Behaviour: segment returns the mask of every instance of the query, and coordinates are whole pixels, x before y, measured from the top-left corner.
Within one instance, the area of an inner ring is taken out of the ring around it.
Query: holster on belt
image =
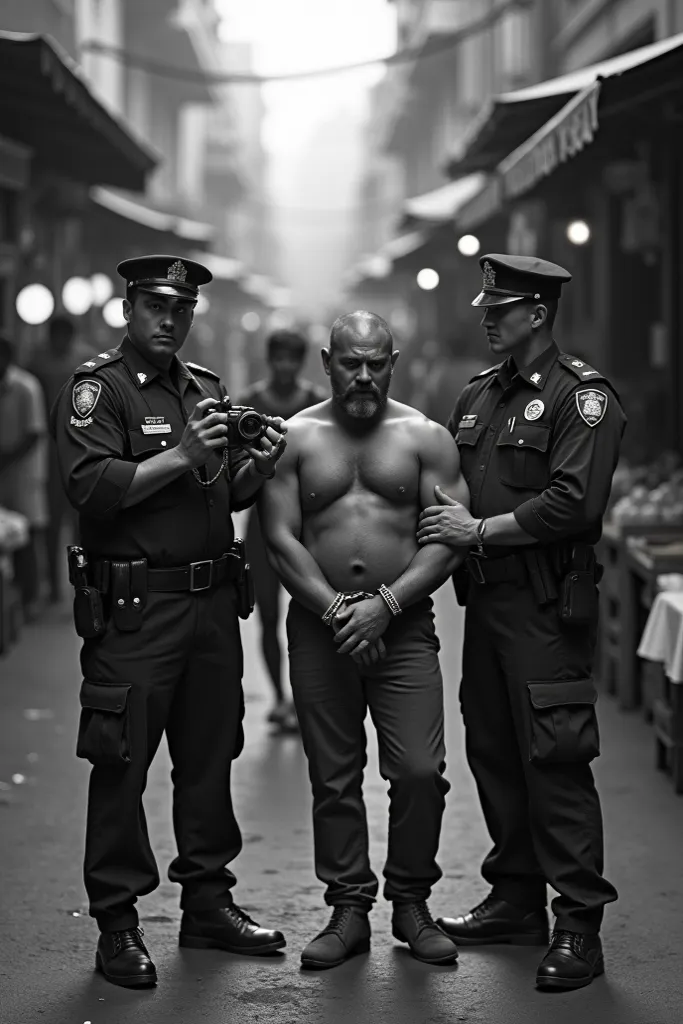
[[[105,625],[101,592],[89,582],[87,553],[81,546],[71,545],[67,547],[69,579],[74,588],[74,600],[73,607],[74,621],[77,634],[83,639],[93,639],[101,635],[105,629]]]
[[[111,613],[115,627],[122,632],[137,632],[142,626],[142,614],[147,602],[147,563],[146,558],[132,561],[110,561],[110,579]]]
[[[235,538],[232,551],[238,558],[240,563],[239,571],[235,583],[238,601],[237,611],[240,618],[246,620],[253,611],[255,604],[255,591],[251,566],[247,559],[245,542],[240,538]]]
[[[522,555],[536,603],[542,606],[550,603],[558,599],[558,591],[556,577],[552,570],[550,561],[546,553],[542,549],[524,548]]]

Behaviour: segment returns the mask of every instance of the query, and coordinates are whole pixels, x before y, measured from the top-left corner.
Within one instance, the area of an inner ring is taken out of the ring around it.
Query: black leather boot
[[[272,954],[286,945],[286,940],[280,931],[263,929],[236,905],[200,912],[184,912],[182,916],[179,937],[179,946],[198,949],[219,949],[236,954],[260,956]]]
[[[536,979],[537,987],[545,989],[574,989],[588,986],[595,977],[604,973],[604,964],[600,936],[595,934],[583,934],[565,930],[555,930],[553,934],[549,950],[539,966]]]
[[[107,980],[116,985],[133,988],[152,986],[157,982],[156,968],[142,940],[142,929],[136,928],[119,931],[101,933],[96,952],[96,969],[102,973]]]
[[[306,946],[301,955],[302,968],[312,970],[320,970],[339,966],[352,956],[369,951],[371,931],[367,912],[359,907],[345,905],[335,907],[328,925]]]
[[[392,930],[393,936],[399,941],[408,943],[414,957],[422,962],[438,965],[453,964],[458,957],[458,951],[455,943],[434,921],[425,901],[410,903],[393,903]]]
[[[526,945],[546,945],[549,940],[549,929],[546,909],[527,911],[490,895],[467,914],[454,918],[439,918],[436,923],[450,936],[462,945],[501,944]]]

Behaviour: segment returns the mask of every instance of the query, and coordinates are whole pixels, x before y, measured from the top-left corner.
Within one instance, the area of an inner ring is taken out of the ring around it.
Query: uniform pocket
[[[456,433],[454,439],[458,448],[463,472],[466,477],[470,475],[474,468],[476,453],[476,447],[481,437],[482,431],[484,427],[484,423],[475,423],[474,426],[466,428],[460,427]]]
[[[518,423],[512,431],[506,430],[498,437],[497,445],[499,476],[502,483],[508,486],[523,489],[542,490],[549,484],[549,462],[547,453],[550,435],[550,428],[539,424]]]
[[[564,763],[588,763],[600,754],[599,733],[595,705],[597,698],[594,682],[591,678],[574,680],[528,682],[530,705],[529,762],[537,764]]]
[[[121,767],[130,762],[129,698],[130,684],[109,684],[84,680],[80,691],[81,714],[77,742],[77,756],[86,759],[96,766]]]

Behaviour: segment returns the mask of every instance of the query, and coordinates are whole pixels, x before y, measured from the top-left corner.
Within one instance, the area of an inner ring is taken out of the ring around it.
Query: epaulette
[[[103,352],[81,364],[74,372],[74,376],[95,373],[104,366],[112,364],[122,358],[122,351],[118,348],[113,348],[105,352]]]
[[[564,369],[575,375],[581,382],[591,382],[597,380],[608,380],[604,375],[585,362],[569,354],[561,354],[558,358],[558,362],[562,365]]]
[[[220,380],[220,376],[213,371],[200,365],[190,362],[185,362],[185,366],[194,373],[198,373],[209,377],[215,380]]]
[[[481,378],[492,375],[498,371],[505,361],[503,360],[502,362],[496,365],[478,373],[473,377],[472,377],[468,383],[471,383]]]

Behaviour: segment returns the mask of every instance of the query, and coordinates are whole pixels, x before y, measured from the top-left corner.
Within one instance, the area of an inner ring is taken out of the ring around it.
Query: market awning
[[[563,108],[570,99],[600,79],[632,78],[630,73],[642,70],[638,76],[646,87],[653,84],[647,80],[656,75],[660,87],[680,87],[680,59],[683,46],[683,32],[649,45],[532,86],[496,96],[485,106],[449,162],[448,171],[451,175],[480,170],[490,170]]]
[[[475,173],[451,182],[429,192],[406,200],[403,207],[405,214],[415,219],[436,223],[446,223],[454,217],[460,208],[482,189],[485,182],[485,175],[481,173]]]
[[[144,188],[146,174],[156,165],[158,158],[146,145],[134,138],[129,128],[95,98],[77,65],[55,42],[41,35],[0,32],[0,133],[31,148],[35,162],[79,182],[108,184],[139,191]]]
[[[149,204],[144,197],[131,196],[115,190],[99,186],[93,186],[90,191],[90,196],[94,203],[121,217],[156,231],[175,235],[181,239],[196,243],[210,242],[215,235],[215,227],[200,221],[156,209]]]

